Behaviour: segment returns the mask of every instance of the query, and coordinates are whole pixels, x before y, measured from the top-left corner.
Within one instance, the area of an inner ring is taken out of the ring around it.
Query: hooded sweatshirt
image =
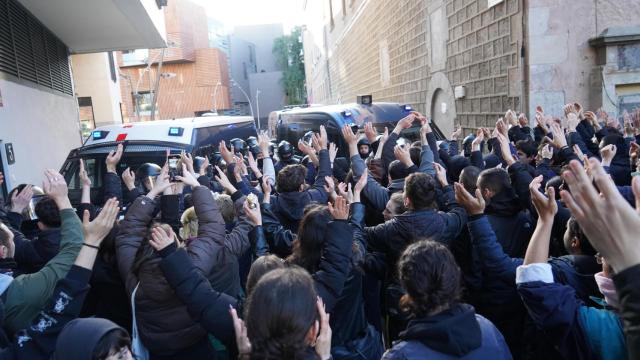
[[[94,349],[100,340],[111,331],[119,329],[126,333],[126,331],[110,320],[98,318],[82,318],[73,320],[66,325],[58,337],[56,344],[56,351],[54,355],[54,360],[62,359],[91,360]]]
[[[449,359],[453,358],[468,359],[512,359],[511,355],[502,335],[488,319],[476,314],[472,306],[465,304],[460,304],[433,316],[411,320],[404,332],[400,333],[400,341],[396,342],[391,350],[386,353],[383,359],[387,360],[406,359]]]

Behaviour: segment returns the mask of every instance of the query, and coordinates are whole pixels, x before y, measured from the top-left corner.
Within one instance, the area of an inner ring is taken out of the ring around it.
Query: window
[[[248,73],[247,66],[246,62],[243,62],[243,73],[244,79],[248,79]]]
[[[79,118],[81,125],[81,132],[83,137],[88,137],[91,133],[91,132],[95,127],[94,109],[93,111],[92,101],[91,97],[78,97],[79,114]]]
[[[123,66],[131,66],[142,65],[146,64],[149,56],[149,49],[137,49],[135,50],[122,51],[122,58]]]
[[[69,49],[15,0],[0,0],[0,72],[61,92],[68,95],[73,95],[73,89],[68,59]]]
[[[151,113],[153,98],[152,93],[147,91],[148,92],[139,92],[136,97],[136,94],[132,94],[134,103],[136,103],[141,115],[150,115]]]

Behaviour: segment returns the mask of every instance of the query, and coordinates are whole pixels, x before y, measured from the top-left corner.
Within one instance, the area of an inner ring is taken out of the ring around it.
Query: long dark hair
[[[425,317],[447,309],[459,302],[461,295],[460,270],[453,256],[446,246],[432,240],[424,240],[413,244],[406,248],[399,260],[398,265],[399,279],[407,294],[401,298],[400,305],[403,310],[409,312],[412,317]]]
[[[305,208],[305,213],[300,223],[296,240],[293,241],[292,255],[287,259],[289,263],[298,265],[305,269],[310,273],[315,273],[318,268],[320,260],[323,254],[323,250],[326,234],[326,229],[328,224],[332,218],[326,206],[315,204]]]
[[[305,270],[298,267],[294,266],[287,268],[272,270],[262,277],[258,282],[248,298],[245,315],[245,321],[247,328],[247,333],[252,345],[250,358],[264,360],[280,359],[297,360],[304,358],[309,345],[306,341],[307,334],[318,318],[316,307],[317,295],[312,278]]]

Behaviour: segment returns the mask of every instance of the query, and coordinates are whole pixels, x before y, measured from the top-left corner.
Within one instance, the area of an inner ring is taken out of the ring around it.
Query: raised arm
[[[223,293],[215,291],[199,269],[194,265],[189,255],[183,249],[179,250],[173,240],[159,232],[157,237],[155,233],[150,244],[159,254],[162,258],[160,266],[167,281],[174,290],[178,298],[185,304],[192,319],[200,324],[209,333],[218,339],[230,350],[235,351],[236,347],[233,326],[229,312],[230,306],[236,307],[236,299]]]
[[[326,231],[327,237],[319,266],[319,270],[312,274],[315,281],[318,294],[324,301],[328,312],[331,312],[336,303],[337,299],[341,294],[350,269],[350,262],[352,255],[353,230],[347,221],[349,209],[344,198],[340,196],[336,199],[336,206],[329,204],[329,210],[335,220],[328,224]]]
[[[129,208],[123,220],[120,224],[118,234],[115,241],[116,249],[116,255],[118,263],[118,268],[123,281],[126,281],[130,273],[136,254],[141,243],[147,233],[147,229],[153,217],[156,206],[155,198],[171,185],[168,173],[168,166],[165,165],[156,180],[153,189],[145,196],[138,197]]]
[[[47,170],[45,174],[44,189],[47,194],[53,198],[60,211],[61,223],[61,240],[59,253],[53,258],[38,272],[17,277],[11,284],[6,292],[5,311],[5,326],[14,332],[27,326],[29,322],[42,308],[47,300],[52,294],[57,281],[64,278],[75,260],[83,241],[83,235],[81,223],[72,207],[67,195],[68,191],[64,178],[57,172],[53,170]]]
[[[488,220],[484,214],[485,203],[480,193],[480,190],[476,190],[475,197],[468,193],[461,184],[455,183],[456,197],[465,208],[470,217],[468,225],[472,243],[480,258],[483,269],[492,277],[498,278],[507,283],[514,283],[516,272],[516,267],[523,263],[521,259],[510,258],[504,251],[498,242],[495,234]]]

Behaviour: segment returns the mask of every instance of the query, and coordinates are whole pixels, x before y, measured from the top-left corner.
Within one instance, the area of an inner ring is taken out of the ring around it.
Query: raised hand
[[[322,150],[323,149],[327,149],[328,145],[328,137],[325,126],[321,124],[320,129],[319,144]]]
[[[325,305],[319,296],[317,300],[317,305],[318,313],[320,316],[320,329],[319,334],[316,340],[315,349],[316,353],[320,360],[327,360],[331,358],[331,349],[332,331],[330,325],[330,314],[326,313]]]
[[[83,214],[83,222],[84,242],[90,245],[99,247],[103,240],[109,233],[115,224],[116,218],[119,212],[119,204],[116,198],[112,198],[107,201],[100,212],[93,221],[89,221],[90,217],[89,211],[85,210]]]
[[[525,127],[529,125],[529,121],[524,113],[521,113],[518,117],[518,125],[521,127]]]
[[[399,135],[400,134],[402,130],[410,128],[413,122],[416,118],[415,114],[411,113],[399,121],[394,129],[393,132]]]
[[[567,115],[567,127],[569,132],[575,132],[578,125],[580,121],[577,114],[572,112]]]
[[[227,149],[225,142],[226,141],[221,141],[219,144],[218,148],[222,158],[227,164],[231,164],[233,161],[234,156],[233,153],[233,145],[231,150]]]
[[[463,131],[460,125],[457,125],[454,131],[451,136],[451,139],[455,141],[458,140],[459,140],[463,133]]]
[[[269,144],[270,146],[269,138],[266,131],[261,131],[259,135],[258,136],[258,143],[262,153],[263,157],[266,158],[270,156],[269,151]]]
[[[502,156],[505,161],[507,165],[511,165],[515,163],[515,159],[511,153],[511,147],[510,149],[508,138],[503,135],[504,134],[499,133],[498,132],[497,137],[500,143],[501,150]]]
[[[348,184],[343,182],[340,182],[337,187],[337,194],[348,200],[346,202],[350,203],[354,202],[354,195],[351,188],[351,183]]]
[[[191,154],[183,150],[180,155],[182,164],[185,164],[188,171],[189,172],[193,174],[194,172],[195,174],[194,166],[194,162]]]
[[[611,163],[617,152],[617,148],[616,145],[610,144],[600,149],[600,154],[602,158],[602,166],[610,166]]]
[[[507,126],[502,118],[501,118],[497,120],[496,125],[496,130],[499,134],[500,133],[506,137],[508,137],[508,130]]]
[[[53,198],[57,205],[60,210],[66,209],[72,207],[68,198],[68,189],[67,185],[63,176],[56,171],[51,169],[45,170],[45,177],[43,183],[43,188],[46,194]]]
[[[331,142],[329,145],[329,153],[330,163],[333,164],[337,155],[338,149],[335,143]]]
[[[129,191],[133,190],[135,187],[135,174],[129,167],[127,168],[126,168],[122,174],[122,179],[125,185]]]
[[[205,159],[199,169],[199,173],[198,174],[199,176],[203,176],[207,174],[207,171],[210,165],[210,161],[208,157],[209,156],[205,156]]]
[[[566,138],[564,133],[560,125],[555,122],[552,122],[550,126],[552,135],[553,135],[553,139],[546,137],[547,141],[557,148],[561,149],[568,145],[567,144]]]
[[[434,162],[433,165],[436,171],[436,177],[442,186],[442,187],[446,187],[448,184],[446,169],[443,166],[436,162]]]
[[[249,201],[247,200],[246,199],[243,205],[243,209],[249,220],[254,226],[261,226],[262,224],[262,218],[260,210],[260,206],[256,198],[255,204],[256,206],[252,208],[249,205]],[[249,196],[253,195],[255,198],[255,194],[250,194]]]
[[[184,184],[192,187],[193,188],[200,186],[200,185],[196,178],[195,177],[192,172],[188,171],[187,170],[187,165],[183,163],[182,166],[182,176],[176,176],[176,179]]]
[[[476,189],[475,197],[468,192],[460,183],[455,183],[455,197],[457,202],[464,207],[469,215],[480,215],[484,213],[485,205],[485,201],[481,194],[480,189]]]
[[[298,142],[298,148],[303,154],[308,155],[312,153],[315,153],[315,150],[305,142],[300,139]]]
[[[11,198],[11,206],[10,211],[21,214],[29,205],[32,198],[34,194],[33,190],[33,186],[28,184],[19,192],[14,192]]]
[[[554,217],[558,210],[557,204],[555,198],[555,189],[551,186],[547,187],[546,191],[547,197],[539,191],[544,177],[541,175],[532,180],[529,186],[530,196],[531,194],[531,200],[539,216],[542,221],[553,222]]]
[[[349,213],[349,207],[345,198],[341,196],[337,196],[334,205],[328,202],[328,209],[330,213],[335,220],[347,220]]]
[[[588,177],[582,165],[577,161],[571,161],[568,169],[562,175],[571,192],[561,191],[561,197],[593,246],[607,261],[617,273],[627,268],[640,263],[640,246],[638,246],[638,234],[640,230],[640,217],[622,196],[613,181],[596,159],[593,158],[589,160],[593,177],[593,181]],[[637,201],[640,200],[640,178],[633,177],[632,188]]]
[[[364,125],[364,129],[365,135],[371,144],[372,143],[376,140],[377,135],[378,135],[371,122],[366,122]]]
[[[481,145],[484,140],[484,133],[483,129],[479,129],[476,132],[476,136],[475,138],[472,142],[472,151],[480,151],[481,149]]]
[[[120,161],[123,154],[123,146],[122,144],[118,144],[115,151],[114,150],[110,151],[105,160],[107,171],[108,172],[116,173],[116,167],[117,165]]]
[[[171,186],[168,164],[165,163],[161,170],[160,174],[156,178],[153,188],[151,190],[146,196],[152,199],[161,194]]]
[[[84,160],[80,159],[79,177],[82,187],[85,187],[90,188],[92,184],[92,183],[85,168]]]
[[[175,235],[171,229],[167,230],[160,226],[157,226],[152,229],[151,234],[151,238],[148,243],[157,251],[160,251],[175,242]]]
[[[411,159],[410,154],[408,147],[409,146],[404,146],[396,145],[394,148],[394,154],[397,160],[401,162],[407,167],[414,165]]]
[[[327,194],[334,194],[335,192],[335,183],[332,176],[325,176],[325,183],[324,188]]]
[[[343,138],[347,144],[349,148],[349,152],[350,156],[357,156],[358,154],[357,142],[357,138],[355,134],[353,132],[350,126],[346,125],[344,125],[341,130]]]
[[[216,165],[216,169],[218,174],[215,178],[221,185],[225,190],[231,194],[235,193],[237,190],[229,180],[225,173],[217,166]]]
[[[360,202],[360,196],[361,192],[365,187],[367,183],[368,179],[368,169],[365,168],[364,172],[355,185],[353,189],[353,202]]]

